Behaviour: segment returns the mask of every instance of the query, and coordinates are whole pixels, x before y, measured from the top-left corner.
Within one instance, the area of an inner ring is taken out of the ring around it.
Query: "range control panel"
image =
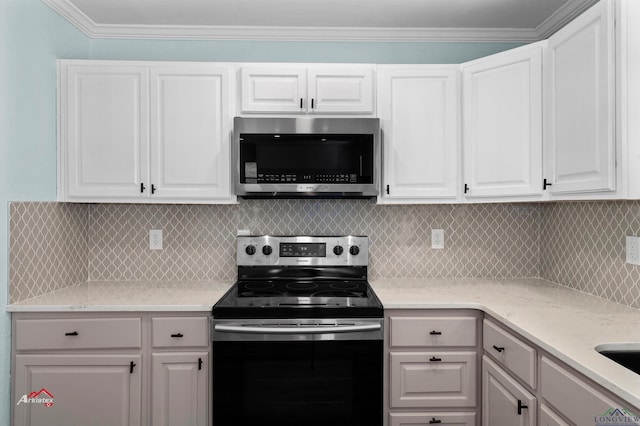
[[[302,266],[306,265],[323,266],[368,266],[369,239],[365,236],[263,236],[242,236],[237,239],[237,264],[244,266],[262,266],[267,265],[290,266]]]

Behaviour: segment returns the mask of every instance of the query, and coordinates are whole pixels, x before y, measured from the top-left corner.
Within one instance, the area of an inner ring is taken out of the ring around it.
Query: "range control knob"
[[[262,249],[262,253],[267,256],[271,254],[272,254],[273,250],[271,246],[269,245],[264,245]]]
[[[246,254],[251,256],[252,254],[253,256],[256,252],[256,247],[252,245],[250,245],[245,248],[245,250]]]
[[[352,255],[358,255],[360,251],[359,247],[355,245],[354,245],[350,247],[349,252]]]
[[[333,253],[338,256],[340,256],[343,252],[344,250],[342,246],[338,245],[335,245],[333,249]]]

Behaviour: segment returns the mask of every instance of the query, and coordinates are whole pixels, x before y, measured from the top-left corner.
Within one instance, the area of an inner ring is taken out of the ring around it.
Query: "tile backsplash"
[[[10,304],[85,280],[233,280],[235,276],[235,242],[237,229],[248,229],[254,234],[367,234],[372,242],[369,277],[540,277],[631,306],[640,307],[640,267],[624,264],[624,235],[640,235],[640,202],[618,202],[379,206],[364,200],[244,200],[235,205],[180,205],[12,203],[10,213]],[[149,250],[148,241],[150,229],[163,229],[164,250]],[[431,250],[431,231],[434,227],[445,229],[445,250]]]

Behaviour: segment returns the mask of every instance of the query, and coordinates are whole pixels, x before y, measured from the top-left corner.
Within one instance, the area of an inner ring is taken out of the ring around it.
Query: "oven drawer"
[[[152,320],[152,345],[157,348],[168,347],[206,347],[209,345],[208,324],[208,318],[204,317],[154,317]]]
[[[84,318],[75,318],[71,319],[26,319],[16,320],[16,351],[32,350],[99,349],[141,348],[142,344],[141,331],[141,318],[102,318],[98,319]]]
[[[445,426],[449,425],[462,426],[476,426],[476,414],[471,412],[433,412],[403,413],[389,413],[389,426],[423,426],[430,425]]]
[[[483,328],[483,347],[486,353],[490,354],[498,363],[510,371],[532,388],[536,389],[536,350],[515,336],[499,327],[490,321],[484,319]]]
[[[476,407],[476,376],[477,352],[473,351],[457,352],[390,352],[390,367],[391,384],[390,395],[392,408],[411,407]]]
[[[476,345],[476,317],[453,317],[427,316],[405,317],[395,316],[391,315],[389,319],[390,327],[390,346],[394,348],[399,347],[433,347],[456,346],[467,346],[471,347]]]

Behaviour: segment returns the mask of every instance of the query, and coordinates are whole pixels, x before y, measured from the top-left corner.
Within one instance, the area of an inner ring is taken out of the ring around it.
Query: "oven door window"
[[[288,342],[214,342],[213,403],[214,426],[256,426],[260,425],[297,426],[382,426],[382,341],[316,341]]]

